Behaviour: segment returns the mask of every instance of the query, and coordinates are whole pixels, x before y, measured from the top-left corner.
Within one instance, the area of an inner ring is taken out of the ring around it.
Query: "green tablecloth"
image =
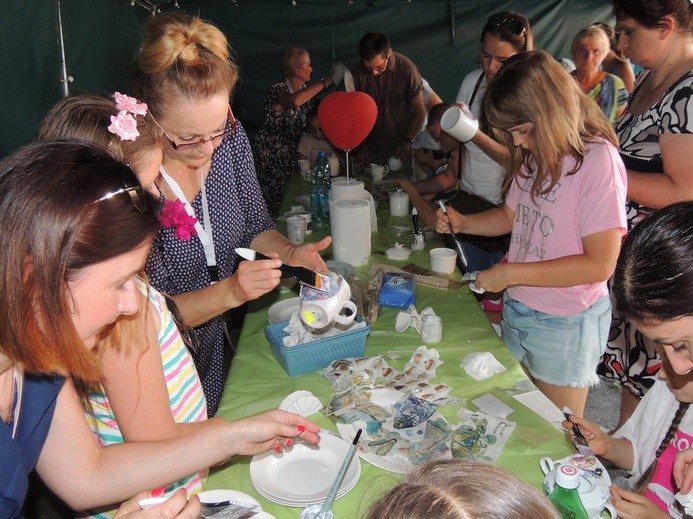
[[[516,410],[507,418],[517,424],[502,453],[498,464],[540,489],[543,477],[538,461],[543,455],[558,459],[572,453],[565,436],[548,422],[506,394],[525,376],[521,368],[491,327],[468,287],[443,291],[419,286],[416,290],[416,306],[419,311],[430,305],[443,320],[443,338],[440,343],[428,346],[438,349],[443,364],[437,368],[435,382],[443,382],[452,387],[451,395],[468,400],[464,406],[476,410],[471,400],[486,393],[491,393]],[[264,332],[267,323],[267,308],[279,299],[297,296],[296,292],[275,291],[251,303],[243,328],[218,415],[233,420],[277,407],[286,395],[297,390],[310,390],[326,405],[331,396],[331,382],[316,372],[290,378],[275,360]],[[394,331],[394,321],[399,309],[383,307],[367,338],[365,355],[370,356],[395,350],[403,354],[399,361],[388,361],[396,368],[401,368],[415,349],[423,343],[413,327],[402,333]],[[370,502],[399,481],[401,476],[383,471],[361,460],[362,474],[356,487],[334,503],[335,519],[348,519],[360,517]],[[412,234],[396,235],[396,229],[412,225],[410,217],[390,217],[387,201],[378,208],[379,231],[372,234],[372,262],[386,263],[400,267],[409,262],[429,268],[428,249],[442,244],[437,237],[427,241],[427,250],[413,253],[407,261],[396,262],[377,252],[393,245],[396,240],[411,244]],[[254,490],[249,473],[250,458],[238,457],[223,467],[212,470],[206,488],[231,488],[253,495],[266,511],[281,519],[298,517],[301,509],[277,505],[263,498]],[[490,351],[507,370],[478,383],[460,368],[460,362],[469,352]],[[309,192],[310,184],[292,177],[285,201],[286,208],[296,204],[295,197]],[[455,416],[460,405],[447,405],[439,410],[453,424],[460,420]],[[320,413],[309,417],[322,427],[336,433],[336,426]],[[367,279],[367,266],[355,269],[361,279]],[[313,233],[311,240],[319,238],[321,234]],[[323,257],[330,259],[332,253],[328,251]],[[459,272],[452,276],[460,280]],[[316,477],[306,473],[305,478]]]

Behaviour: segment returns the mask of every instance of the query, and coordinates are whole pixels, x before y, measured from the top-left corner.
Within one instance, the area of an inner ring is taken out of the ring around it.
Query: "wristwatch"
[[[327,82],[325,78],[321,78],[321,81],[324,87],[324,88],[328,88],[328,86]]]
[[[411,145],[413,143],[413,139],[407,136],[405,136],[402,140],[402,141],[407,143]]]

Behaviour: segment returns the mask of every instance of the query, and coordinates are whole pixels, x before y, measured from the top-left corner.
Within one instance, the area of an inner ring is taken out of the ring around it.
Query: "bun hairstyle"
[[[70,375],[85,381],[97,381],[100,374],[97,356],[85,347],[72,322],[68,282],[78,279],[84,269],[134,250],[151,240],[158,231],[158,200],[145,191],[140,193],[146,205],[137,209],[126,191],[99,202],[100,197],[123,188],[123,179],[127,166],[116,160],[103,149],[85,141],[69,140],[43,140],[26,145],[0,161],[0,230],[6,249],[0,256],[0,300],[5,313],[0,323],[0,350],[29,373]]]
[[[132,88],[134,95],[147,103],[154,116],[158,118],[162,115],[161,105],[172,98],[181,97],[189,99],[206,99],[222,90],[227,91],[230,96],[238,79],[238,68],[231,55],[231,50],[225,35],[218,27],[196,16],[180,12],[168,12],[159,14],[149,20],[144,27],[141,47],[137,58]]]

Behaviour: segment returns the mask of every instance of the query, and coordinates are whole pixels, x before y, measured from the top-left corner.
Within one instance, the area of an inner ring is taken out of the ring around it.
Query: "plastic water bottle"
[[[569,464],[561,464],[556,471],[555,484],[554,489],[550,495],[549,499],[557,509],[562,519],[588,519],[588,515],[579,496],[578,488],[580,483],[580,470]]]
[[[321,151],[313,164],[311,173],[312,187],[311,200],[312,228],[315,230],[326,230],[329,226],[329,209],[331,182],[330,175],[330,165],[325,153]]]

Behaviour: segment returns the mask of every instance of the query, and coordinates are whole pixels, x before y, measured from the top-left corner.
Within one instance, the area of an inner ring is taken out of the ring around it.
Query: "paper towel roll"
[[[363,196],[364,184],[362,181],[340,179],[333,182],[331,186],[331,198],[333,201],[347,199],[356,199]]]
[[[354,266],[362,266],[367,263],[371,253],[370,206],[369,202],[363,199],[345,199],[330,202],[330,215],[333,255],[335,260],[346,262]]]

